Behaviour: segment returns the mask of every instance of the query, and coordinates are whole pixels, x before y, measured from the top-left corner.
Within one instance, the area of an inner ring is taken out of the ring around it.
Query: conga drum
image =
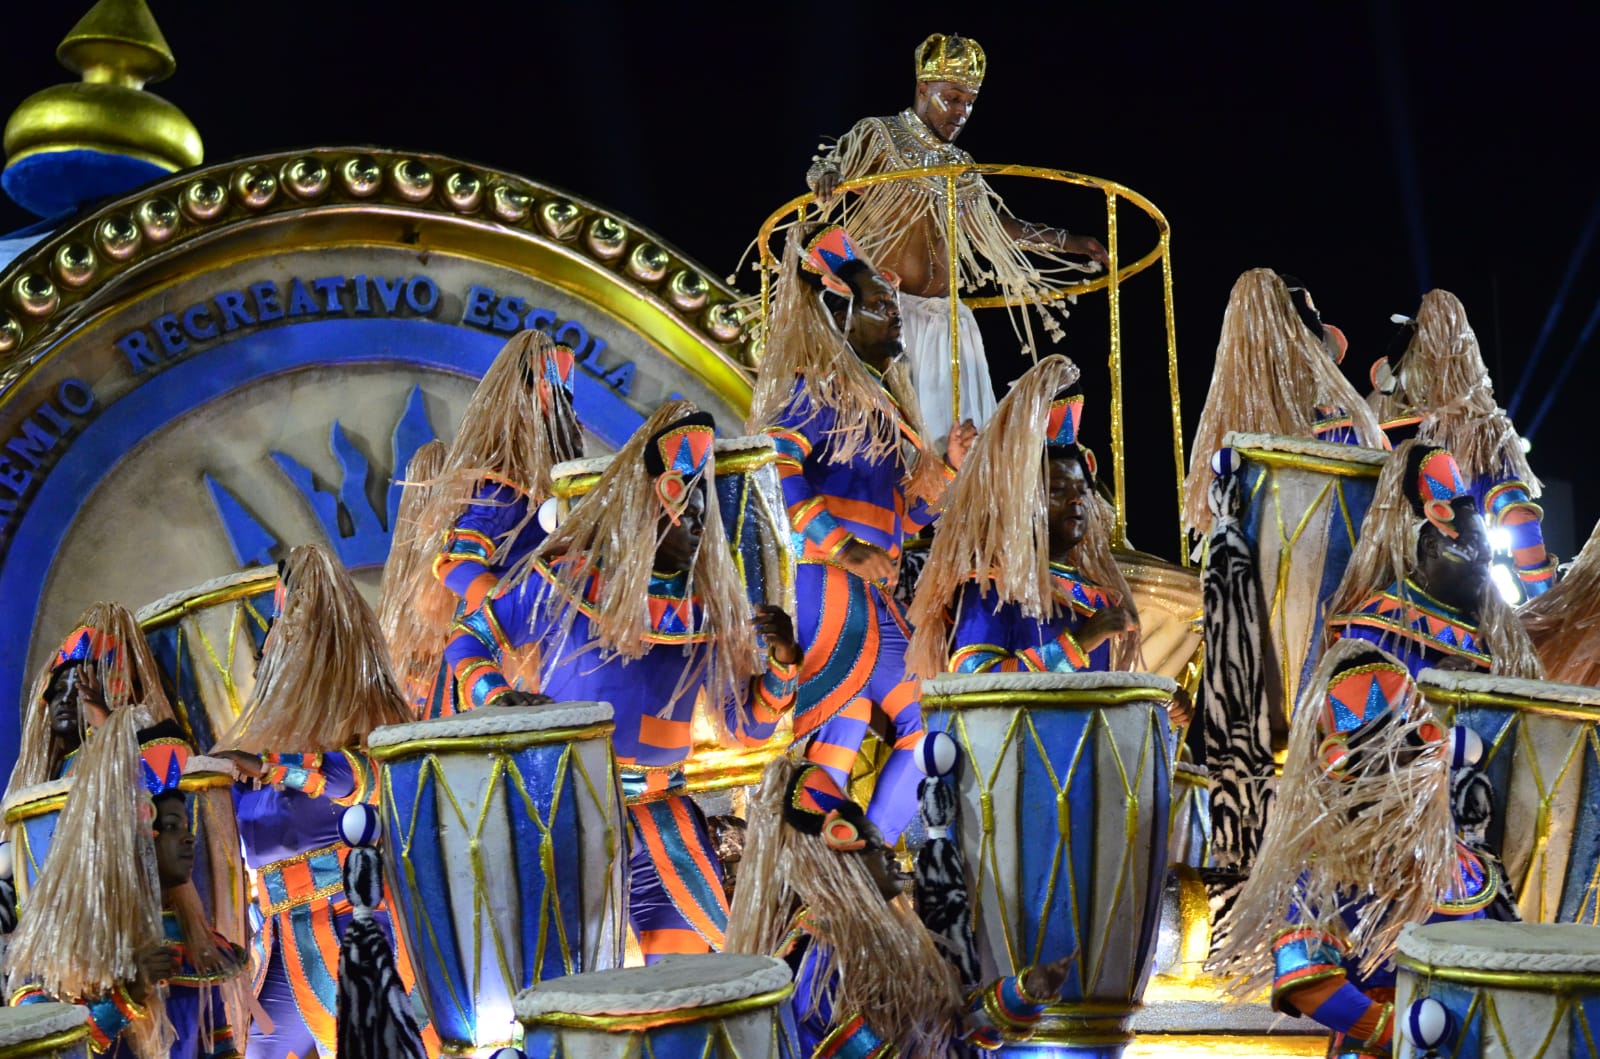
[[[793,613],[794,559],[790,527],[777,469],[777,455],[771,439],[761,435],[717,439],[714,450],[714,479],[721,520],[735,561],[753,604],[769,603]],[[558,463],[552,470],[552,480],[557,502],[558,517],[564,517],[571,505],[591,490],[614,457],[607,456]]]
[[[0,1008],[0,1059],[89,1059],[91,1054],[87,1010],[80,1006],[62,1003],[39,1003]]]
[[[1076,953],[1070,975],[1030,1043],[1005,1045],[1006,1053],[1117,1057],[1133,1036],[1129,1027],[1150,971],[1167,868],[1171,773],[1165,707],[1177,690],[1173,681],[1149,673],[1107,673],[944,675],[924,682],[922,702],[927,729],[948,732],[962,752],[956,769],[961,844],[967,866],[973,928],[985,980]]]
[[[1596,1055],[1600,1034],[1600,929],[1589,926],[1495,922],[1479,920],[1409,926],[1400,938],[1395,962],[1398,968],[1395,1003],[1396,1057],[1407,1059],[1425,1054],[1415,1036],[1436,1048],[1438,1055],[1467,1059],[1585,1059]],[[1441,1004],[1449,1017],[1418,1018],[1420,1026],[1407,1032],[1407,1018],[1416,1002],[1429,998]]]
[[[72,776],[24,788],[11,796],[0,808],[7,826],[13,851],[13,869],[19,907],[25,906],[29,894],[45,864],[55,830],[73,784]]]
[[[1209,774],[1205,767],[1186,762],[1177,762],[1172,775],[1172,805],[1168,857],[1171,864],[1199,868],[1207,866],[1212,825],[1209,796]]]
[[[1417,684],[1425,700],[1443,718],[1476,731],[1484,743],[1481,765],[1493,790],[1493,813],[1487,833],[1488,846],[1499,854],[1525,921],[1600,924],[1600,732],[1600,688],[1429,669],[1419,674]]]
[[[552,979],[537,984],[516,997],[516,1013],[524,1028],[524,1052],[530,1057],[569,1059],[810,1059],[800,1054],[789,1001],[793,988],[789,968],[781,959],[754,955],[670,955],[656,964]]]
[[[1247,505],[1240,526],[1255,551],[1256,569],[1268,615],[1268,630],[1285,716],[1297,700],[1301,681],[1315,662],[1316,645],[1321,641],[1325,610],[1346,569],[1387,454],[1379,450],[1277,435],[1230,433],[1223,439],[1239,463]]]
[[[435,720],[378,728],[368,739],[369,752],[379,762],[383,848],[398,926],[446,1055],[472,1055],[512,1040],[512,998],[541,979],[619,966],[624,956],[627,925],[627,828],[611,737],[614,727],[609,704],[562,703],[544,706],[487,708]]]
[[[211,748],[219,734],[227,730],[254,688],[256,665],[271,621],[278,578],[274,567],[258,567],[244,570],[168,595],[141,608],[136,614],[162,675],[176,715],[201,751]]]

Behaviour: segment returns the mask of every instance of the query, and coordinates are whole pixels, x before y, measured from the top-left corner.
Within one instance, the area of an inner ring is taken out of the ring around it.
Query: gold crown
[[[986,56],[980,45],[974,40],[957,35],[932,34],[918,47],[915,53],[918,81],[950,82],[971,89],[979,89],[986,74]]]

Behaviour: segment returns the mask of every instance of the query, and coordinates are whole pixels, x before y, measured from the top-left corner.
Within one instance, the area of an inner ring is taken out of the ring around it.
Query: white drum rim
[[[13,823],[12,816],[14,812],[24,805],[50,798],[70,794],[73,784],[73,777],[69,775],[53,780],[23,788],[0,803],[0,817],[8,823]]]
[[[197,585],[170,593],[139,608],[134,616],[141,626],[167,614],[197,598],[259,581],[264,582],[277,580],[277,569],[272,566],[253,566],[203,582]],[[236,597],[217,602],[237,602]]]
[[[1153,673],[1110,671],[1104,672],[944,674],[923,681],[923,697],[945,699],[967,694],[994,693],[1013,693],[1020,697],[1032,692],[1039,693],[1121,691],[1148,691],[1150,701],[1168,701],[1176,695],[1179,686],[1168,678]]]
[[[516,1016],[525,1022],[566,1015],[630,1017],[661,1015],[752,999],[783,992],[791,985],[792,975],[785,961],[764,955],[712,953],[668,956],[652,966],[619,968],[545,980],[518,994],[513,1004]],[[670,977],[670,972],[703,974],[713,969],[727,976],[716,981],[647,988],[655,980]],[[583,988],[575,990],[571,986],[580,979]]]
[[[1397,950],[1400,966],[1413,967],[1420,973],[1446,977],[1457,971],[1467,974],[1519,972],[1537,975],[1583,974],[1600,975],[1600,927],[1579,924],[1513,923],[1490,920],[1472,920],[1407,926],[1400,935]],[[1588,951],[1564,951],[1557,938],[1571,944],[1580,939],[1593,947]]]
[[[717,438],[714,443],[714,452],[717,457],[743,455],[763,451],[776,452],[775,445],[771,438],[763,434]],[[610,466],[616,456],[613,454],[559,462],[551,467],[551,481],[564,481],[590,474],[601,474]]]
[[[484,707],[451,716],[377,728],[368,737],[367,746],[372,750],[418,741],[437,742],[443,745],[454,739],[478,739],[586,728],[613,721],[614,711],[610,703],[574,701],[521,707]]]
[[[1384,465],[1389,455],[1388,451],[1359,446],[1328,442],[1286,435],[1244,432],[1227,432],[1223,439],[1223,447],[1295,455],[1379,467]]]
[[[12,1048],[64,1034],[80,1028],[87,1034],[87,1009],[77,1005],[55,1002],[0,1008],[0,1048]]]
[[[1600,707],[1600,688],[1548,681],[1522,679],[1496,675],[1429,668],[1419,672],[1416,683],[1425,694],[1430,689],[1451,693],[1480,693],[1571,705]]]

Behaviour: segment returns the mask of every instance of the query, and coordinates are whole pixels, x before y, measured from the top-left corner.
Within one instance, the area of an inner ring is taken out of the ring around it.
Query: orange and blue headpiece
[[[852,294],[850,287],[838,274],[851,261],[867,261],[842,225],[832,224],[820,228],[807,239],[801,263],[802,270],[816,276],[826,288],[847,297]],[[877,269],[879,275],[892,286],[898,288],[900,281],[899,276],[887,269]]]
[[[1323,770],[1331,776],[1345,780],[1361,769],[1357,761],[1365,744],[1381,737],[1391,724],[1408,722],[1415,687],[1406,666],[1374,649],[1370,661],[1361,661],[1332,674],[1316,721],[1321,740],[1317,754]],[[1405,744],[1414,750],[1439,742],[1445,735],[1431,720],[1405,732]]]
[[[714,454],[715,436],[715,420],[709,413],[696,411],[668,425],[649,439],[644,450],[645,468],[654,480],[656,494],[676,525],[683,511],[692,485],[705,474]]]
[[[87,625],[75,627],[62,642],[55,654],[52,671],[75,665],[96,665],[106,676],[102,693],[109,699],[125,699],[129,692],[119,665],[124,649],[120,639],[106,630]]]
[[[1459,467],[1450,452],[1445,449],[1416,446],[1410,454],[1405,481],[1406,494],[1416,514],[1426,519],[1450,539],[1458,538],[1461,529],[1456,524],[1456,501],[1470,495]]]
[[[566,345],[557,344],[542,354],[542,377],[539,384],[541,404],[546,411],[550,409],[556,389],[562,391],[570,401],[573,395],[575,370],[577,361],[574,351]]]
[[[817,765],[805,765],[798,769],[790,780],[783,808],[783,817],[787,825],[804,834],[821,836],[828,847],[841,852],[859,851],[866,847],[865,827],[866,817],[862,809],[843,794],[831,776]]]
[[[1080,384],[1075,382],[1057,393],[1050,405],[1045,426],[1045,443],[1047,450],[1054,450],[1057,455],[1064,454],[1076,456],[1081,460],[1087,476],[1092,481],[1097,476],[1097,464],[1092,450],[1079,442],[1079,432],[1084,406],[1084,396]]]

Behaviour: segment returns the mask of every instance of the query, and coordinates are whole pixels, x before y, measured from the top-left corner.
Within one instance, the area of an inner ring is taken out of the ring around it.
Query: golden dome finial
[[[176,61],[166,40],[144,0],[99,0],[70,31],[57,48],[56,55],[61,64],[90,83],[113,83],[135,88],[169,78],[176,69]]]
[[[175,59],[145,0],[98,0],[61,42],[55,54],[60,62],[83,79],[78,83],[52,86],[24,100],[6,123],[2,143],[8,162],[0,183],[15,201],[41,216],[53,216],[203,161],[200,133],[177,106],[143,89],[144,84],[168,78],[176,69]]]

